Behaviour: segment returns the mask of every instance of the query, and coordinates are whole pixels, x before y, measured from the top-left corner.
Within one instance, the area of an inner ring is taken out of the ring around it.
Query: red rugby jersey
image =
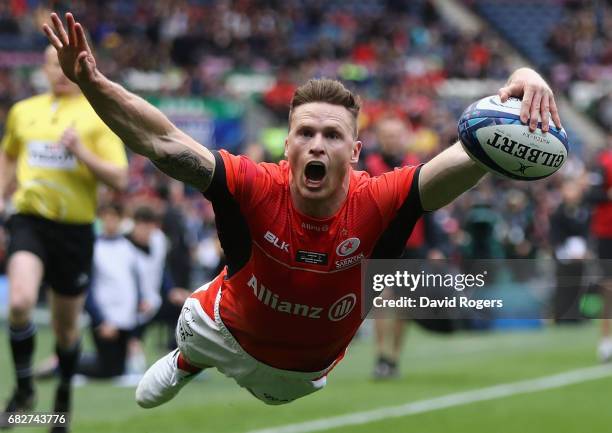
[[[289,166],[285,160],[278,164],[264,163],[257,164],[243,156],[234,156],[223,150],[215,153],[216,167],[212,182],[205,195],[213,204],[219,238],[227,259],[227,266],[206,291],[195,293],[207,314],[213,318],[215,297],[220,288],[222,292],[219,313],[224,323],[245,351],[260,361],[277,368],[299,371],[321,371],[341,357],[361,323],[361,259],[366,258],[395,258],[401,254],[414,225],[423,212],[418,191],[418,167],[403,167],[377,177],[371,177],[365,172],[351,170],[348,196],[340,209],[330,218],[318,219],[301,214],[293,205],[289,189]]]

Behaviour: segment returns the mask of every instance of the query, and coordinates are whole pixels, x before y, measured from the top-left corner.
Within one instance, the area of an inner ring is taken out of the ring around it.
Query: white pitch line
[[[522,394],[547,390],[612,376],[612,365],[602,365],[593,367],[568,371],[560,374],[482,388],[442,396],[430,399],[417,401],[401,405],[381,408],[367,411],[349,413],[344,415],[322,418],[317,420],[250,431],[246,433],[307,433],[354,425],[365,424],[391,418],[403,417],[446,408]]]

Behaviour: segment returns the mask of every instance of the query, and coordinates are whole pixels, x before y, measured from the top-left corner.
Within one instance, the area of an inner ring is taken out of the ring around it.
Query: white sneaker
[[[137,386],[135,395],[137,404],[144,408],[152,408],[160,405],[172,399],[180,390],[184,386],[195,377],[199,373],[191,373],[181,370],[177,367],[178,349],[175,349],[157,361],[147,370]]]
[[[599,344],[598,349],[598,355],[601,362],[608,362],[612,361],[612,337],[608,337],[602,339]]]

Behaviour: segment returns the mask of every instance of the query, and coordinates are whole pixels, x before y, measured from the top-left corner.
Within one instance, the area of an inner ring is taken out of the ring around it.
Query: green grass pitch
[[[551,327],[520,332],[468,333],[441,337],[411,327],[402,361],[402,378],[395,381],[376,383],[370,379],[373,362],[373,345],[369,338],[355,341],[344,360],[330,375],[326,389],[288,405],[274,407],[266,406],[217,372],[209,372],[205,379],[191,383],[172,402],[153,410],[139,409],[133,399],[133,388],[119,388],[104,382],[89,383],[75,389],[73,433],[130,433],[183,432],[238,433],[407,403],[489,386],[540,377],[596,365],[595,349],[598,336],[596,323],[576,326]],[[549,390],[478,402],[355,426],[338,427],[327,431],[338,433],[394,432],[445,433],[574,433],[612,431],[612,376]],[[0,336],[0,400],[6,400],[13,384],[5,327]],[[38,383],[38,411],[49,411],[54,382]],[[51,353],[53,343],[48,329],[42,329],[39,334],[37,353],[38,360]],[[161,353],[156,351],[153,332],[148,344],[150,362]],[[41,428],[17,428],[16,433],[42,432]]]

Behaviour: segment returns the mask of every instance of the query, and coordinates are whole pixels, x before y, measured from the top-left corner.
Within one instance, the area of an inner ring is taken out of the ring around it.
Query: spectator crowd
[[[438,96],[438,88],[448,78],[489,78],[503,80],[511,73],[498,36],[486,30],[467,36],[441,17],[432,0],[296,0],[284,1],[268,0],[172,0],[151,2],[144,0],[75,1],[15,0],[0,2],[0,126],[5,121],[7,110],[16,101],[33,94],[41,84],[37,71],[46,44],[39,27],[50,9],[61,10],[69,7],[90,32],[104,74],[126,84],[132,71],[140,71],[145,80],[155,80],[141,95],[224,99],[245,102],[244,123],[254,123],[255,132],[286,123],[289,100],[296,85],[310,77],[329,76],[341,79],[358,92],[365,101],[359,129],[364,148],[359,168],[372,171],[367,162],[381,156],[389,169],[405,160],[416,163],[428,160],[456,140],[456,120],[464,105]],[[431,215],[427,225],[434,228],[435,250],[446,257],[533,258],[542,255],[553,255],[563,241],[559,225],[551,224],[562,205],[589,210],[585,199],[593,176],[588,165],[573,156],[560,174],[541,182],[521,183],[490,176],[458,201]],[[127,193],[117,198],[111,191],[101,191],[101,204],[122,202],[128,216],[144,203],[156,211],[171,245],[167,263],[173,269],[177,286],[192,289],[213,275],[222,263],[222,253],[215,235],[213,210],[199,193],[165,177],[144,158],[130,154],[130,181]],[[607,71],[612,57],[610,46],[610,5],[606,2],[596,2],[603,11],[600,22],[594,22],[592,7],[579,0],[565,3],[576,11],[571,20],[552,31],[548,45],[561,56],[572,78],[596,79]],[[256,135],[246,133],[239,149],[257,160],[274,160],[279,156]],[[269,77],[268,85],[240,93],[231,78],[241,73]],[[381,146],[381,134],[393,123],[400,125],[394,146]],[[587,237],[589,231],[577,230],[579,236]],[[580,223],[588,227],[588,217]]]

